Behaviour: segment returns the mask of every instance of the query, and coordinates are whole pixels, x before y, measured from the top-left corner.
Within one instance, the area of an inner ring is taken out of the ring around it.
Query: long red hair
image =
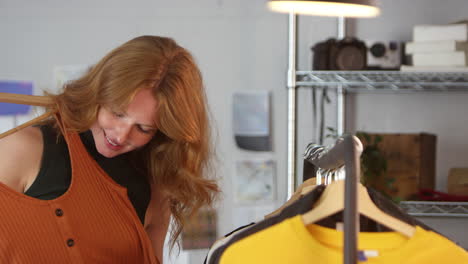
[[[156,187],[155,191],[160,192],[170,200],[174,225],[172,229],[171,240],[173,246],[184,225],[184,219],[194,213],[202,206],[211,204],[214,196],[219,190],[217,185],[209,173],[211,159],[213,155],[206,99],[201,74],[191,54],[170,38],[154,36],[141,36],[127,42],[113,50],[103,58],[82,77],[65,85],[63,92],[57,95],[51,95],[55,101],[63,121],[68,128],[78,132],[87,131],[96,120],[98,109],[102,106],[125,109],[140,87],[150,87],[158,104],[156,111],[158,132],[144,148],[133,153],[133,161],[143,168],[149,179]]]

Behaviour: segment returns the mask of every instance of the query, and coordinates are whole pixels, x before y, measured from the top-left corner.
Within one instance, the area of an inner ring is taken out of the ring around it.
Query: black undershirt
[[[67,144],[62,136],[57,140],[57,135],[55,129],[48,125],[40,126],[43,137],[44,147],[40,170],[35,180],[25,193],[26,195],[43,200],[51,200],[60,196],[66,192],[71,182],[71,164]],[[128,196],[141,222],[144,223],[144,216],[149,203],[151,190],[147,180],[141,173],[132,166],[127,155],[123,154],[112,158],[107,158],[99,154],[95,146],[93,137],[91,131],[87,131],[79,135],[88,152],[107,174],[118,184],[126,188]]]

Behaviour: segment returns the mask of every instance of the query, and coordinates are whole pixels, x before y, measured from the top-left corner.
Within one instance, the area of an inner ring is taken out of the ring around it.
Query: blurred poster
[[[275,198],[276,183],[275,178],[275,161],[268,159],[266,160],[240,160],[236,162],[236,173],[234,179],[234,199],[237,204],[248,204],[266,202],[272,202]]]
[[[33,91],[33,83],[28,81],[12,81],[0,80],[0,92],[5,93],[10,93],[28,95],[32,95]],[[6,103],[0,103],[0,115],[13,115],[26,114],[30,111],[31,107],[30,105],[26,105]]]

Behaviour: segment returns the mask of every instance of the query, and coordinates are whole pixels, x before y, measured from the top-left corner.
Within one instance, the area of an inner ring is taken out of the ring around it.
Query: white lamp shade
[[[374,17],[379,15],[380,11],[376,4],[376,0],[344,0],[340,1],[338,0],[334,1],[316,0],[311,1],[305,0],[270,0],[268,3],[269,8],[273,11],[287,13],[293,12],[297,14],[304,14],[322,16],[332,16],[355,17]]]

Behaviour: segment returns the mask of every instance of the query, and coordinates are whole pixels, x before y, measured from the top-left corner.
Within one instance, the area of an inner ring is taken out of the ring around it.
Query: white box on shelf
[[[417,42],[418,41],[432,41],[445,40],[468,41],[468,23],[455,23],[457,24],[437,25],[415,25],[413,28],[413,41]]]
[[[418,53],[412,54],[412,60],[413,66],[468,66],[467,63],[466,53],[463,51],[454,51],[452,52],[448,52],[426,53]]]
[[[446,40],[442,40],[438,41],[431,41],[409,42],[405,44],[405,54],[426,53],[441,52],[464,51],[468,51],[468,42],[464,41]]]

